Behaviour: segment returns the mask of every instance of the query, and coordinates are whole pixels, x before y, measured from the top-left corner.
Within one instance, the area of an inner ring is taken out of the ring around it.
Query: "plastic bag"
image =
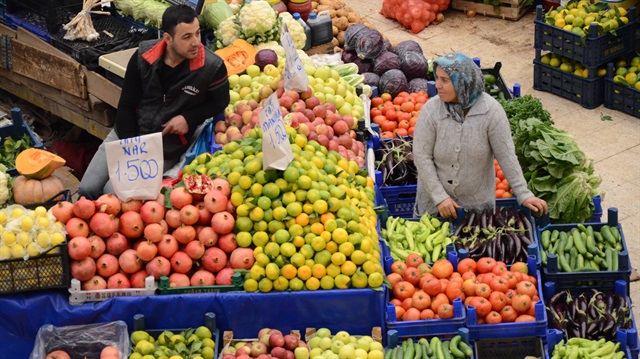
[[[45,325],[40,328],[37,334],[33,350],[29,359],[45,359],[46,355],[57,350],[62,350],[69,354],[72,359],[98,359],[102,350],[107,346],[113,346],[117,347],[121,358],[128,358],[130,344],[128,335],[127,324],[123,321],[114,321],[116,322],[97,323],[93,324],[56,327],[50,324]]]
[[[382,5],[381,14],[387,18],[396,20],[404,27],[410,29],[414,33],[418,33],[433,22],[438,22],[442,21],[443,17],[440,13],[448,8],[450,0],[384,0]]]

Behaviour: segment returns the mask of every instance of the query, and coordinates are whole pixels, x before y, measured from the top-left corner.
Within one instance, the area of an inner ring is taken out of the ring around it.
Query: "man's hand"
[[[163,128],[162,135],[170,134],[168,133],[179,135],[186,135],[189,129],[188,123],[185,118],[181,115],[177,115],[164,124],[163,123]]]
[[[457,216],[456,209],[462,208],[453,200],[454,199],[448,198],[440,202],[437,206],[437,208],[440,214],[443,218],[452,218],[457,219]]]
[[[546,213],[548,209],[546,201],[543,200],[534,196],[529,198],[524,201],[522,205],[528,208],[534,212],[537,213],[542,214]]]

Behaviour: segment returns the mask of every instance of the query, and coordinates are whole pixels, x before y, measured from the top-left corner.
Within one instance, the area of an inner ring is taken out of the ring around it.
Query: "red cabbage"
[[[415,78],[410,81],[408,85],[409,87],[409,92],[412,93],[423,91],[426,93],[428,92],[428,80],[424,78]]]
[[[386,51],[393,51],[393,47],[391,43],[389,41],[385,40],[384,39],[383,45],[383,49]]]
[[[387,71],[391,69],[401,69],[401,60],[397,55],[392,52],[384,52],[373,60],[373,71],[379,76],[383,75]]]
[[[351,24],[346,30],[344,36],[344,49],[348,51],[353,51],[356,49],[356,45],[360,37],[360,34],[365,32],[369,28],[362,24]]]
[[[375,73],[371,72],[366,72],[362,74],[364,77],[364,83],[370,86],[379,86],[380,77]]]
[[[355,63],[358,67],[358,74],[362,74],[366,72],[370,72],[372,68],[372,64],[371,61],[367,60],[363,60],[359,58],[357,58],[352,62]]]
[[[428,60],[424,56],[423,54],[418,52],[408,51],[403,54],[400,58],[400,68],[406,76],[408,80],[415,78],[426,78],[428,72],[429,66]]]
[[[382,34],[378,31],[374,29],[368,29],[362,33],[356,45],[356,51],[359,58],[364,59],[373,59],[380,55],[384,49],[383,46],[383,42],[384,40]]]
[[[267,64],[271,64],[277,67],[278,65],[278,58],[277,54],[274,50],[270,49],[263,49],[258,51],[255,57],[255,63],[262,71]]]
[[[412,51],[413,52],[419,52],[421,55],[423,52],[420,45],[415,41],[411,40],[406,40],[401,42],[396,45],[393,51],[399,56],[402,57],[404,53]]]
[[[358,58],[356,52],[352,51],[343,51],[341,55],[341,60],[345,63],[349,63],[353,62]]]
[[[395,69],[391,69],[383,74],[380,79],[379,86],[381,93],[389,93],[392,97],[396,97],[400,92],[408,90],[407,85],[407,80],[403,72],[399,70]]]

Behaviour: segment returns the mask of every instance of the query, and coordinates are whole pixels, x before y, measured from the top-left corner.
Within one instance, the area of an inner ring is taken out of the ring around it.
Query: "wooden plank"
[[[89,70],[83,66],[82,68],[86,78],[87,89],[89,93],[115,108],[117,108],[121,92],[121,88],[97,73]]]
[[[7,26],[3,24],[0,24],[0,35],[6,35],[11,37],[14,38],[16,37],[16,31]]]
[[[54,56],[47,52],[32,46],[18,39],[12,39],[13,71],[17,73],[41,82],[62,91],[83,99],[87,99],[87,91],[85,83],[85,77],[82,71],[81,66],[78,62]]]
[[[16,38],[28,45],[32,46],[41,50],[51,55],[71,61],[75,61],[72,57],[48,43],[47,43],[37,36],[21,27],[16,30]]]
[[[106,111],[85,111],[64,100],[61,94],[60,90],[45,85],[37,81],[4,69],[0,68],[0,88],[21,98],[26,101],[31,103],[86,130],[96,137],[104,139],[112,128],[101,123],[113,123],[115,119],[115,114],[110,114]],[[104,119],[105,116],[111,116],[111,119]]]
[[[493,17],[516,21],[523,17],[531,8],[531,6],[521,6],[522,0],[508,0],[504,1],[498,6],[463,0],[452,0],[452,8],[458,10],[464,11],[475,10],[478,15]]]

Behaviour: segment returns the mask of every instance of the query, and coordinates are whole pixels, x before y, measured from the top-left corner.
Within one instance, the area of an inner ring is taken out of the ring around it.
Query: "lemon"
[[[24,212],[22,208],[14,208],[11,213],[11,217],[15,219],[18,218],[19,218],[24,215]]]
[[[23,232],[19,232],[16,236],[16,243],[26,247],[28,244],[32,242],[31,238],[29,234],[30,233]]]
[[[32,229],[34,222],[32,218],[28,216],[23,216],[21,220],[21,229],[26,232],[30,231]]]
[[[1,236],[0,237],[4,243],[4,244],[9,246],[13,245],[16,241],[16,236],[13,232],[5,230],[6,231],[3,231]]]
[[[556,68],[560,66],[560,60],[557,58],[552,58],[549,63],[552,67],[556,67]]]
[[[4,224],[5,223],[7,219],[7,215],[6,212],[2,211],[0,211],[0,224]]]
[[[2,245],[1,247],[0,245],[0,260],[5,260],[11,258],[11,249],[10,247],[6,245]]]
[[[17,243],[14,243],[11,247],[11,257],[16,259],[18,258],[22,258],[24,257],[26,253],[26,249],[21,245]]]
[[[52,246],[56,246],[64,242],[65,240],[65,238],[63,234],[58,232],[51,234],[51,244]]]
[[[26,251],[28,256],[31,257],[36,257],[41,254],[40,253],[39,249],[37,248],[36,244],[32,243],[29,243],[26,247]]]

